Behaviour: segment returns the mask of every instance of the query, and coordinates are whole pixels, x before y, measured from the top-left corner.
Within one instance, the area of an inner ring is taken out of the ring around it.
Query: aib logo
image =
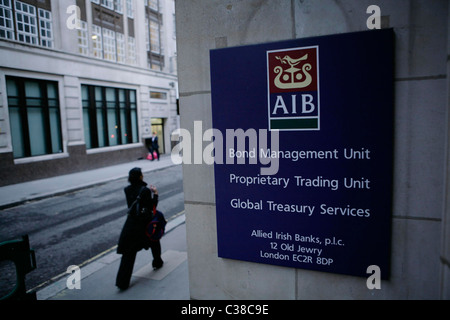
[[[320,130],[320,114],[319,73],[319,46],[307,47],[269,51],[267,52],[268,80],[268,94],[269,130]]]

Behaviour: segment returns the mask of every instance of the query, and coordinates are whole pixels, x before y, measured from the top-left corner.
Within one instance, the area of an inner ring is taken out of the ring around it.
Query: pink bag
[[[157,155],[156,151],[153,151],[153,159],[156,159],[154,160],[158,159],[158,155]]]
[[[153,160],[152,154],[150,152],[147,156],[147,160]]]

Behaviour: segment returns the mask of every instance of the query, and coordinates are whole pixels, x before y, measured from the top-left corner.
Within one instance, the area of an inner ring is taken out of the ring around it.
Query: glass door
[[[154,132],[158,138],[159,151],[160,155],[165,153],[164,142],[164,119],[162,118],[152,118],[151,121],[151,125],[152,136]]]

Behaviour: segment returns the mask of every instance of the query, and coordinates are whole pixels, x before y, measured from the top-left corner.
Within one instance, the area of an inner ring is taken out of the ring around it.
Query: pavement
[[[166,232],[161,241],[164,266],[160,269],[154,271],[151,265],[152,259],[151,250],[142,250],[137,255],[130,286],[127,290],[121,291],[115,285],[115,279],[119,267],[121,255],[117,254],[114,247],[90,259],[79,266],[79,272],[62,274],[51,279],[46,284],[32,290],[36,292],[38,300],[190,300],[187,257],[185,219],[184,212],[169,220],[166,228]],[[0,209],[18,205],[28,201],[37,200],[85,188],[128,176],[128,171],[134,167],[140,167],[144,173],[162,169],[175,165],[170,156],[162,156],[160,161],[139,160],[112,166],[44,179],[27,182],[8,186],[0,187]],[[80,280],[77,284],[76,280]]]

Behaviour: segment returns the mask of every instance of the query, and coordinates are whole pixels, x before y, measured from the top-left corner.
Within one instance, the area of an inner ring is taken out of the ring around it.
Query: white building
[[[154,131],[158,134],[161,154],[170,152],[170,133],[178,127],[175,15],[175,0],[0,0],[0,185],[4,185],[134,160],[147,156],[146,145]]]

